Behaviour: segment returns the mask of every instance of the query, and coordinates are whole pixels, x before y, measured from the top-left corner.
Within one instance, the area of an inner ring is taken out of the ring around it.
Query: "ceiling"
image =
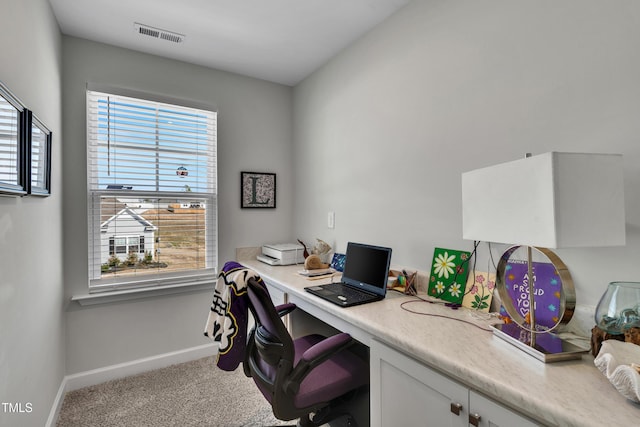
[[[279,83],[294,86],[325,63],[333,56],[406,4],[410,0],[80,0],[49,0],[63,34],[95,41]],[[135,27],[135,23],[185,36],[180,43],[141,34]]]

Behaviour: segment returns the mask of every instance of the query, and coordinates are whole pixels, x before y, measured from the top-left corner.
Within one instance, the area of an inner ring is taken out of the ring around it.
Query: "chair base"
[[[369,386],[364,386],[349,393],[329,403],[329,405],[306,417],[301,417],[298,422],[297,426],[302,427],[357,427],[359,419],[365,425],[369,425]]]
[[[295,427],[357,427],[357,422],[352,416],[348,414],[344,414],[332,419],[328,422],[319,421],[316,423],[307,417],[299,419]]]

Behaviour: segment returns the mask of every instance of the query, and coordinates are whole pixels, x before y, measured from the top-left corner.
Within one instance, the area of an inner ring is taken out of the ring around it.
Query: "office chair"
[[[276,418],[286,421],[299,418],[298,425],[304,427],[321,425],[344,415],[341,406],[348,405],[349,394],[358,394],[358,389],[367,389],[369,381],[369,367],[367,361],[347,349],[355,342],[348,333],[341,333],[328,338],[318,335],[309,335],[293,340],[287,330],[281,318],[295,309],[295,304],[284,304],[275,308],[265,287],[252,278],[248,282],[249,307],[255,319],[256,324],[250,334],[243,368],[246,376],[253,378],[259,389],[271,405]],[[345,425],[356,426],[355,420],[347,414]]]

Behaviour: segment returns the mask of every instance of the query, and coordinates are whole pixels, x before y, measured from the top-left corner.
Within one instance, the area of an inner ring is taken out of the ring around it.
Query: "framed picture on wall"
[[[248,172],[241,172],[241,208],[276,208],[276,173]]]
[[[27,166],[29,173],[30,181],[28,184],[28,191],[30,195],[45,196],[51,195],[51,150],[52,136],[51,131],[38,119],[30,111],[28,117],[30,129],[30,145],[28,154]]]
[[[27,182],[28,176],[26,166],[26,152],[28,143],[27,126],[28,109],[0,82],[0,195],[7,195],[22,196],[27,194]]]

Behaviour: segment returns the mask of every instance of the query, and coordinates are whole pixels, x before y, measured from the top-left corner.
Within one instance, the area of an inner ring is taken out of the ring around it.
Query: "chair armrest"
[[[347,333],[341,333],[330,337],[314,345],[305,351],[298,362],[288,380],[283,384],[285,391],[294,393],[298,392],[301,383],[304,379],[314,368],[330,358],[337,353],[344,350],[353,344],[353,338]]]
[[[245,350],[245,355],[243,361],[243,368],[244,372],[247,377],[252,377],[251,371],[249,365],[249,359],[255,346],[255,342],[256,326],[250,331]],[[275,306],[275,309],[279,317],[282,317],[288,314],[297,308],[296,304],[291,303],[281,304],[282,305]]]
[[[312,364],[315,366],[321,363],[337,352],[351,345],[352,341],[352,337],[347,333],[341,333],[330,337],[316,344],[305,351],[302,356],[301,361]]]
[[[280,317],[282,317],[288,314],[297,308],[297,306],[293,303],[284,303],[286,304],[282,304],[275,307],[276,311]]]

